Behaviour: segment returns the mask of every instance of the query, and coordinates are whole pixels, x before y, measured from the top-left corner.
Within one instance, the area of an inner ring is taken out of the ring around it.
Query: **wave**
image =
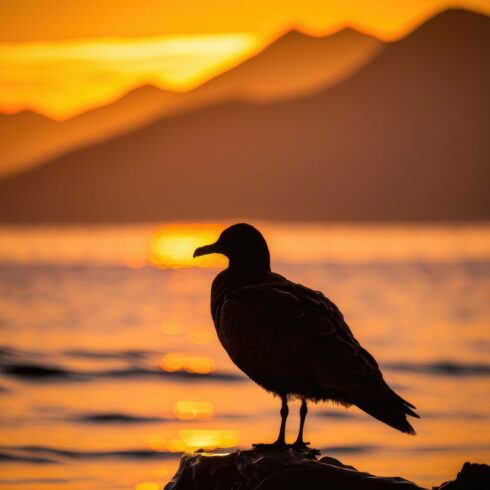
[[[137,416],[120,413],[94,413],[90,414],[82,414],[71,416],[70,419],[77,422],[88,423],[103,424],[107,423],[122,424],[153,423],[166,421],[167,419],[161,417],[153,417]]]
[[[332,455],[341,453],[348,454],[383,452],[396,452],[401,454],[434,453],[453,453],[476,451],[487,451],[490,449],[490,445],[459,445],[454,446],[450,445],[445,446],[441,445],[433,445],[413,447],[391,447],[380,445],[366,445],[360,444],[358,445],[345,445],[331,446],[321,450],[322,454]]]
[[[430,412],[423,411],[420,415],[425,419],[433,419],[466,420],[485,420],[490,417],[490,413],[485,411],[481,412],[471,411],[464,411],[436,412],[438,411]]]
[[[1,371],[5,374],[15,377],[30,379],[54,378],[58,379],[63,378],[75,377],[75,374],[62,368],[44,365],[26,364],[15,364],[13,365],[5,365],[0,367]]]
[[[22,478],[18,479],[0,479],[0,485],[17,484],[21,485],[30,484],[69,484],[76,481],[86,481],[86,479],[79,479],[73,478],[75,479],[55,478]]]
[[[34,456],[25,455],[11,454],[1,451],[0,452],[0,463],[5,462],[9,463],[14,462],[42,464],[47,464],[56,463],[56,460],[49,458]]]
[[[127,360],[142,360],[153,356],[157,356],[162,354],[161,352],[148,350],[129,349],[120,351],[114,350],[105,351],[101,350],[77,349],[69,349],[56,353],[50,353],[49,356],[56,356],[60,355],[68,357],[73,357],[87,359]],[[4,361],[22,358],[41,358],[46,356],[47,352],[31,351],[23,350],[3,345],[0,348],[0,360]]]
[[[145,350],[134,350],[112,351],[82,350],[84,349],[71,349],[63,352],[63,355],[77,358],[101,360],[105,359],[110,360],[141,360],[146,359],[151,356],[155,356],[161,354],[160,352]]]
[[[30,354],[25,351],[5,346],[0,346],[0,360],[4,361],[10,359],[28,355]]]
[[[44,353],[20,350],[6,346],[0,346],[0,372],[8,376],[34,382],[49,381],[87,381],[100,378],[162,377],[189,380],[202,380],[235,381],[245,379],[242,375],[218,371],[207,373],[200,373],[183,370],[171,371],[165,371],[154,365],[154,358],[161,356],[161,352],[145,350],[100,351],[94,350],[69,350],[58,353]],[[61,360],[57,364],[52,363],[53,358],[60,358],[65,356],[96,360],[113,360],[126,361],[126,367],[94,370],[76,370],[65,367]],[[0,392],[3,391],[0,384]]]
[[[118,369],[97,372],[95,376],[114,377],[131,377],[148,376],[181,378],[190,380],[203,379],[208,379],[224,381],[237,381],[245,379],[244,377],[239,375],[218,371],[207,373],[197,373],[180,370],[171,372],[162,370],[157,368],[147,368],[134,367],[130,368]]]
[[[343,419],[347,419],[358,418],[359,416],[360,415],[349,411],[346,409],[343,411],[333,410],[331,411],[327,410],[315,412],[314,415],[319,417],[326,418],[330,418],[339,420]]]
[[[356,454],[367,453],[381,450],[383,448],[379,446],[371,445],[365,445],[359,444],[361,445],[345,445],[331,446],[322,450],[322,453],[334,453],[339,454],[337,453],[350,454]]]
[[[104,378],[142,378],[146,377],[167,378],[175,378],[188,381],[201,380],[213,380],[227,382],[239,381],[246,379],[238,374],[217,371],[209,373],[197,373],[181,370],[170,372],[154,367],[134,366],[112,369],[104,369],[93,371],[76,371],[61,366],[44,363],[16,362],[0,362],[0,372],[8,376],[33,382],[52,381],[89,381]],[[447,376],[490,376],[490,364],[444,362],[424,363],[404,363],[391,363],[382,365],[385,369],[395,371]],[[344,417],[339,413],[330,413],[326,412],[325,417],[340,418]],[[0,393],[9,390],[0,385]]]
[[[99,460],[103,459],[114,460],[143,460],[160,461],[164,459],[175,459],[180,457],[180,453],[147,449],[134,449],[99,451],[63,449],[46,446],[0,446],[0,464],[12,462],[42,464],[62,463],[75,460]],[[486,451],[490,450],[490,445],[447,446],[439,445],[434,446],[402,447],[396,448],[379,445],[359,444],[339,445],[321,449],[322,455],[353,454],[361,454],[390,451],[405,454],[449,453],[454,452]]]
[[[490,375],[490,365],[481,363],[461,363],[450,361],[438,361],[440,362],[424,363],[413,363],[405,362],[384,364],[383,367],[390,370],[396,371],[422,373],[437,375],[462,376],[486,376]]]
[[[450,411],[446,412],[442,411],[425,411],[417,410],[423,419],[444,420],[485,420],[490,418],[490,414],[486,412],[468,411]],[[312,416],[323,418],[329,418],[337,420],[345,420],[360,419],[368,420],[366,414],[346,409],[344,411],[328,410],[329,409],[313,412]]]
[[[132,367],[115,369],[92,371],[76,371],[58,366],[44,364],[22,363],[11,363],[0,365],[0,372],[4,373],[5,375],[30,381],[55,380],[71,380],[86,381],[103,378],[126,378],[143,377],[176,378],[183,379],[192,381],[206,379],[206,380],[235,381],[243,380],[244,377],[230,373],[217,371],[209,373],[195,373],[182,370],[171,372],[161,370],[157,368],[145,367]]]
[[[97,451],[88,451],[63,449],[46,446],[0,446],[0,461],[19,461],[35,463],[59,463],[64,459],[79,460],[102,459],[144,460],[160,460],[163,458],[178,458],[179,454],[166,451],[160,451],[148,449],[144,449]]]

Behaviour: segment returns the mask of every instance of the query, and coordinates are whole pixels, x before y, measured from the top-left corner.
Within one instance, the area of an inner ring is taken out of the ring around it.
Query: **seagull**
[[[337,306],[320,292],[293,282],[271,271],[269,250],[265,239],[257,229],[247,223],[238,223],[224,230],[216,242],[196,249],[193,257],[216,253],[225,255],[229,261],[228,267],[217,275],[212,284],[211,293],[211,312],[219,340],[236,366],[261,387],[280,398],[282,402],[280,412],[281,420],[278,438],[273,444],[258,444],[254,446],[306,450],[309,443],[303,441],[303,430],[308,409],[307,402],[330,401],[347,407],[354,405],[373,417],[404,433],[416,434],[406,415],[418,418],[414,406],[394,392],[384,380],[376,360],[356,339]],[[289,413],[288,400],[301,399],[299,433],[293,445],[286,444],[286,421]]]

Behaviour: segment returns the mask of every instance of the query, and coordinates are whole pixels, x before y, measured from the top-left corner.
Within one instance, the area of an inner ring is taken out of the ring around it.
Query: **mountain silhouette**
[[[20,124],[24,118],[22,114],[0,115],[0,132],[2,144],[0,148],[0,173],[12,172],[33,166],[33,164],[74,148],[100,141],[143,125],[158,117],[177,113],[232,98],[240,98],[254,100],[269,100],[303,95],[316,89],[328,86],[347,76],[374,57],[385,45],[380,40],[351,29],[345,29],[329,36],[316,38],[294,31],[286,33],[258,54],[246,60],[227,72],[184,94],[165,91],[151,85],[140,87],[130,92],[113,102],[62,122],[58,122],[39,116],[36,124],[31,118],[24,125]],[[12,139],[5,135],[17,132]],[[27,137],[30,141],[29,145],[24,144]]]
[[[180,95],[173,92],[168,92],[151,85],[145,85],[130,92],[113,102],[98,108],[83,113],[66,121],[56,121],[31,111],[24,111],[13,115],[0,114],[0,133],[1,137],[0,160],[0,173],[10,173],[27,168],[39,160],[81,145],[104,139],[115,134],[135,128],[160,115],[162,106],[169,108],[179,100]]]
[[[329,86],[348,76],[372,59],[385,47],[384,43],[377,39],[350,28],[346,28],[326,37],[313,37],[295,30],[288,31],[259,54],[245,61],[235,68],[220,75],[199,87],[192,95],[207,102],[222,100],[230,98],[255,101],[259,100],[268,101],[306,94]]]
[[[27,110],[12,114],[0,114],[0,172],[19,169],[23,167],[23,163],[35,160],[43,153],[38,150],[46,146],[51,147],[50,140],[58,129],[58,123],[46,117],[35,112]],[[26,137],[30,142],[26,145]]]
[[[313,95],[293,100],[262,104],[228,102],[160,120],[118,138],[71,153],[23,174],[0,181],[0,220],[13,222],[128,221],[171,219],[251,218],[305,220],[484,220],[490,219],[490,197],[488,191],[490,151],[490,100],[487,95],[490,81],[490,17],[462,10],[449,10],[434,17],[404,39],[389,46],[365,67],[343,82]]]

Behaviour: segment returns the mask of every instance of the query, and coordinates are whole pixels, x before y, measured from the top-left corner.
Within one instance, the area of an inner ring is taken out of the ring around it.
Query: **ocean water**
[[[223,225],[166,225],[137,226],[0,228],[0,489],[44,490],[113,489],[157,490],[174,475],[181,452],[202,448],[224,452],[275,439],[279,423],[279,401],[251,382],[230,362],[216,337],[208,309],[210,283],[223,264],[213,258],[192,268],[191,249],[211,239]],[[357,410],[324,404],[312,405],[306,424],[306,439],[324,453],[364,471],[387,476],[402,476],[428,487],[452,478],[465,461],[490,462],[490,226],[355,226],[285,225],[264,222],[260,227],[270,241],[274,270],[327,294],[340,307],[359,341],[376,357],[389,384],[415,405],[422,419],[412,421],[418,436],[406,436]],[[292,442],[297,432],[299,403],[294,402],[288,424],[288,437]]]

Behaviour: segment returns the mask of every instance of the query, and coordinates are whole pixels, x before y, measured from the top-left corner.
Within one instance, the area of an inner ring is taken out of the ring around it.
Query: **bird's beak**
[[[215,243],[197,248],[194,252],[193,257],[193,258],[214,253],[221,253],[221,250],[218,244],[218,242],[215,242]]]

